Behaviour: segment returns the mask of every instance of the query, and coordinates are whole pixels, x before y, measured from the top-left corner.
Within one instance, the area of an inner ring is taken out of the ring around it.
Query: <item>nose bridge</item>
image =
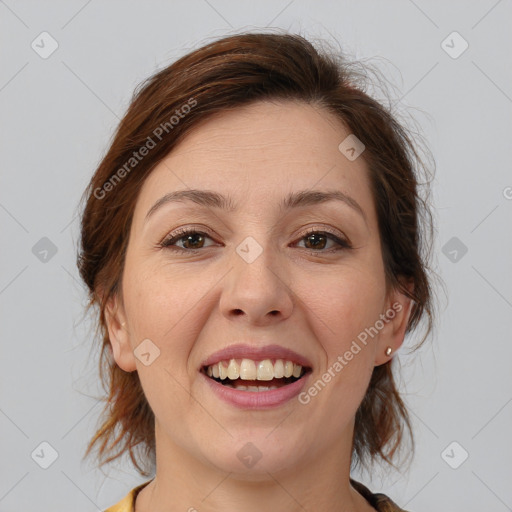
[[[223,290],[221,301],[221,308],[224,314],[231,317],[243,314],[251,321],[256,323],[266,321],[270,318],[278,316],[282,318],[290,315],[293,305],[290,289],[286,283],[286,268],[279,264],[281,260],[266,237],[263,241],[263,235],[258,235],[262,243],[257,240],[255,236],[246,236],[235,248],[232,259],[233,270],[228,274],[225,288]]]

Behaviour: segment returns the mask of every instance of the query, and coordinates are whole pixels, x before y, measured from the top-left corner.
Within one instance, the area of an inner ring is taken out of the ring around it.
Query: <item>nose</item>
[[[279,263],[281,261],[279,257],[271,254],[271,250],[254,247],[254,241],[248,246],[239,246],[239,252],[235,251],[231,260],[233,267],[224,280],[224,285],[220,300],[221,313],[231,321],[235,320],[253,325],[263,326],[282,321],[291,315],[293,308],[293,293],[290,287],[287,267]],[[254,259],[254,250],[262,252]],[[248,248],[249,252],[243,252],[244,248]],[[252,251],[252,258],[247,256]]]

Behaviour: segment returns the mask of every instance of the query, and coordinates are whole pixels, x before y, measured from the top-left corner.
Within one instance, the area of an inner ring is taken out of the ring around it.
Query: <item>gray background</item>
[[[351,56],[373,60],[396,85],[401,107],[412,114],[438,163],[433,198],[439,230],[435,249],[436,269],[446,284],[446,297],[440,290],[438,328],[421,351],[411,357],[401,350],[402,385],[417,435],[417,454],[407,473],[376,472],[374,478],[360,477],[375,492],[382,490],[411,512],[448,511],[512,510],[511,465],[512,378],[510,373],[512,312],[511,231],[512,210],[511,135],[512,121],[511,0],[468,1],[279,1],[239,2],[224,0],[164,1],[30,1],[0,0],[0,32],[2,53],[0,70],[1,156],[0,218],[2,229],[0,291],[2,359],[0,410],[0,511],[37,510],[41,512],[101,510],[117,501],[142,480],[125,460],[103,472],[81,459],[101,409],[94,395],[100,394],[90,323],[82,318],[86,298],[75,267],[75,251],[78,234],[77,203],[139,81],[210,39],[245,29],[280,27],[315,38],[336,39]],[[51,41],[38,36],[45,30],[58,42],[58,49],[45,60],[31,48],[33,41],[48,52]],[[39,465],[51,462],[51,450],[40,443],[48,442],[59,456],[46,470]],[[464,42],[451,34],[456,30],[470,47],[455,59]]]

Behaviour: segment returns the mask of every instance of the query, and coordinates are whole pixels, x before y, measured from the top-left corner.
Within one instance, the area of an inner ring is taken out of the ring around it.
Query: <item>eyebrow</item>
[[[175,191],[169,193],[160,198],[149,210],[146,215],[146,221],[159,209],[166,204],[177,202],[190,201],[202,206],[211,207],[225,210],[231,212],[238,209],[232,199],[216,192],[206,190],[188,189],[187,190]],[[279,204],[280,210],[286,210],[325,203],[331,201],[339,201],[344,203],[360,214],[367,224],[367,218],[365,213],[357,201],[342,191],[336,190],[325,191],[311,190],[303,190],[291,193]]]

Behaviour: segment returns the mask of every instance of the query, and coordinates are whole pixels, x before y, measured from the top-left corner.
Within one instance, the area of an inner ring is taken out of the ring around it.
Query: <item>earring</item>
[[[392,352],[392,348],[388,346],[385,351],[385,353],[388,357]]]

